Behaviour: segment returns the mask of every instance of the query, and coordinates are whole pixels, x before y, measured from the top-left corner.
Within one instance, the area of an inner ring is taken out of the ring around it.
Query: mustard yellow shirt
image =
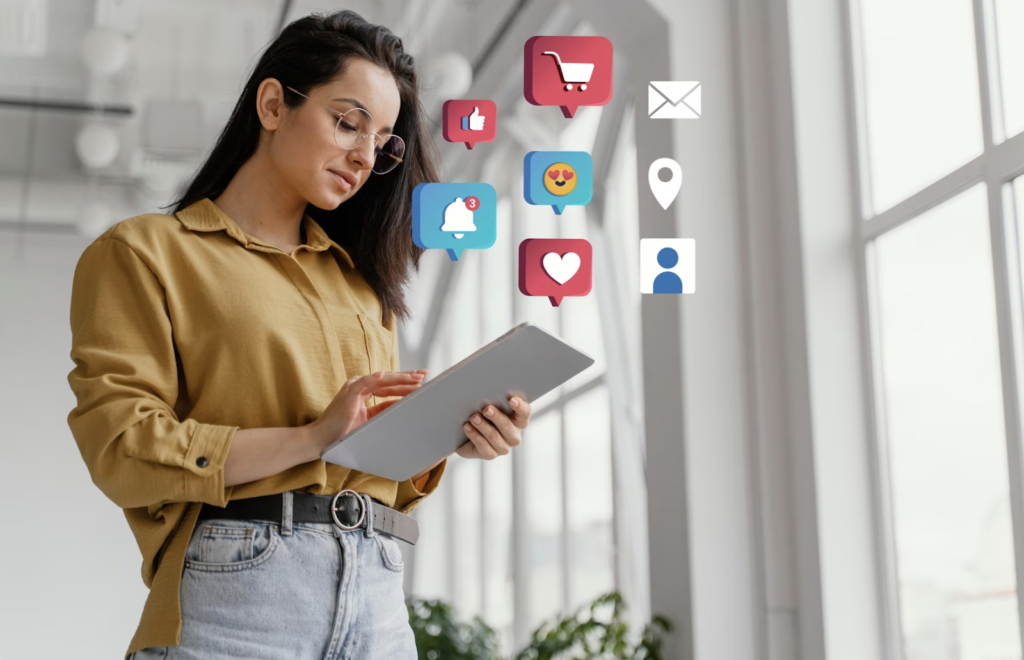
[[[249,235],[207,198],[174,215],[148,214],[126,219],[106,231],[84,250],[75,270],[70,314],[74,368],[67,379],[78,400],[67,421],[94,482],[124,512],[142,553],[142,578],[150,590],[136,633],[125,655],[146,647],[178,645],[182,624],[179,595],[185,552],[203,502],[224,507],[229,501],[293,490],[330,495],[347,488],[365,493],[407,514],[438,487],[446,461],[417,482],[398,482],[316,460],[254,482],[225,487],[223,468],[234,434],[239,428],[294,427],[316,421],[348,378],[381,370],[399,370],[395,318],[383,325],[380,301],[357,271],[351,258],[309,215],[302,218],[303,241],[290,255]]]

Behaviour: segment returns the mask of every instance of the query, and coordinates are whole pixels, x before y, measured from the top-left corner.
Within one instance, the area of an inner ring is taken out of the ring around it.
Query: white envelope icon
[[[701,83],[696,81],[650,81],[648,89],[648,98],[649,118],[701,118]]]

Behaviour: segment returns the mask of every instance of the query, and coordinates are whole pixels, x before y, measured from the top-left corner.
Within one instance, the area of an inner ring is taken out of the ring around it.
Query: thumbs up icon
[[[462,129],[465,130],[478,131],[482,131],[484,128],[485,117],[480,114],[478,106],[474,108],[473,113],[469,116],[461,118]]]
[[[449,100],[444,103],[442,123],[444,139],[450,142],[464,142],[470,150],[479,142],[489,142],[495,139],[498,120],[496,104],[493,100],[479,99],[469,99],[467,100]]]

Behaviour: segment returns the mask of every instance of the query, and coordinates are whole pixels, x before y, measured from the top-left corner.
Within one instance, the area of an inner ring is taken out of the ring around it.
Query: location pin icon
[[[674,160],[670,158],[659,158],[652,163],[649,170],[649,184],[653,194],[662,207],[667,210],[678,194],[682,183],[682,173],[680,165]],[[671,171],[672,175],[669,181],[661,181],[658,175],[663,168]]]

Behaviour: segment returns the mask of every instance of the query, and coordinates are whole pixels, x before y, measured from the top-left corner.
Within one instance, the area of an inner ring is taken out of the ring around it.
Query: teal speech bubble
[[[464,249],[485,249],[493,246],[496,240],[496,192],[491,185],[483,183],[421,183],[414,188],[412,226],[414,243],[419,247],[426,249],[446,249],[452,261],[457,261]]]
[[[556,214],[560,215],[567,205],[586,205],[591,201],[593,192],[593,162],[589,153],[578,151],[536,151],[527,153],[524,159],[524,196],[527,202],[534,205],[551,205]]]

